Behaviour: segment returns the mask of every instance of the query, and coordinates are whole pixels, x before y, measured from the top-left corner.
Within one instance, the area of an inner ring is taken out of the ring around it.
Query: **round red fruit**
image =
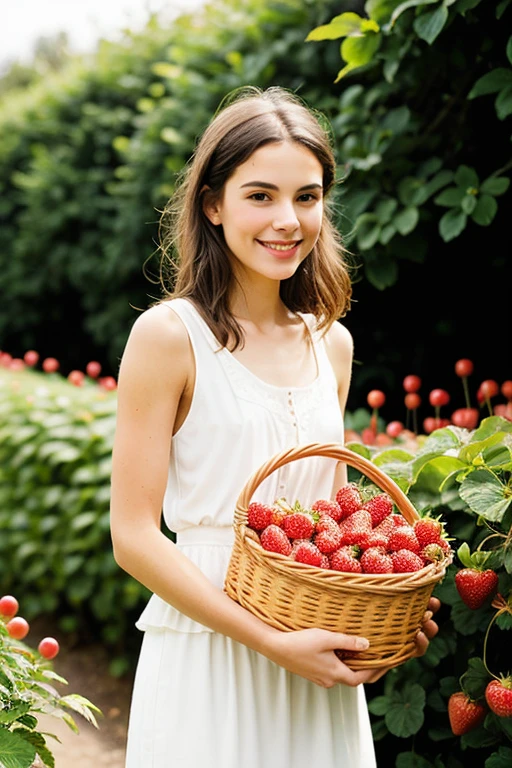
[[[386,428],[386,432],[388,436],[392,438],[396,438],[403,432],[404,426],[402,422],[398,421],[392,421],[387,424]]]
[[[416,375],[409,375],[404,378],[403,383],[403,387],[405,391],[409,393],[413,393],[417,392],[420,388],[422,383],[420,378]]]
[[[495,380],[485,380],[480,384],[479,391],[484,399],[489,399],[499,394],[499,386]]]
[[[378,390],[371,390],[367,396],[367,401],[368,405],[372,408],[377,409],[383,406],[385,402],[385,395],[382,391]]]
[[[404,397],[404,402],[407,409],[412,410],[416,410],[420,406],[421,402],[421,397],[416,393],[409,393]]]
[[[0,615],[7,618],[12,618],[18,612],[19,606],[18,602],[16,598],[10,595],[5,595],[0,598]]]
[[[430,434],[437,429],[441,428],[441,419],[433,417],[426,417],[423,422],[423,427],[426,434]]]
[[[52,357],[48,357],[43,361],[42,366],[43,370],[47,373],[52,373],[56,372],[59,368],[60,364],[57,359]]]
[[[28,623],[23,617],[15,616],[6,624],[6,628],[10,636],[14,639],[21,640],[25,638],[28,633],[30,628]]]
[[[485,690],[485,696],[488,706],[497,716],[508,718],[512,716],[512,679],[508,677],[503,679],[494,679],[489,682]]]
[[[89,377],[96,379],[99,375],[101,371],[101,364],[96,361],[90,361],[86,366],[86,372]]]
[[[455,371],[456,375],[462,378],[471,375],[474,369],[473,361],[464,358],[459,360],[455,364]]]
[[[508,400],[512,400],[512,380],[507,380],[502,383],[501,388],[501,392],[504,397]]]
[[[431,405],[435,407],[439,407],[447,405],[450,401],[450,397],[449,393],[445,390],[437,388],[431,391],[429,395],[429,401]]]
[[[24,361],[28,366],[32,366],[36,365],[39,359],[39,353],[34,350],[27,350],[24,355]]]
[[[52,659],[56,657],[59,652],[60,648],[58,641],[52,637],[44,637],[40,642],[38,646],[38,651],[44,658],[48,659]]]
[[[451,420],[454,425],[460,427],[468,429],[475,429],[479,421],[480,416],[479,411],[475,408],[460,408],[452,413]]]
[[[108,391],[114,391],[117,387],[117,383],[114,377],[110,376],[107,376],[102,378],[99,382],[102,388]]]
[[[85,375],[83,371],[77,370],[71,370],[67,377],[69,382],[76,386],[82,386],[84,382]]]

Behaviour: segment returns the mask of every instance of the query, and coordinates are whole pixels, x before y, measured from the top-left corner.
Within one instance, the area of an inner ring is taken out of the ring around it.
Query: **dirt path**
[[[109,657],[101,645],[79,647],[67,646],[64,639],[47,627],[34,623],[31,627],[31,636],[38,637],[52,634],[60,641],[61,649],[53,664],[54,670],[68,681],[68,686],[58,686],[61,693],[77,693],[84,696],[101,709],[103,715],[98,717],[98,730],[79,715],[74,717],[80,732],[76,735],[63,721],[49,715],[39,718],[40,730],[57,735],[59,741],[47,737],[47,743],[55,758],[55,768],[124,768],[125,746],[132,681],[130,675],[121,679],[113,678],[108,672]]]

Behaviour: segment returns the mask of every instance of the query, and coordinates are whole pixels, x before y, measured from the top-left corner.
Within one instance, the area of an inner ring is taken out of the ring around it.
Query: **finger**
[[[441,601],[436,597],[431,597],[428,604],[427,609],[428,610],[432,611],[432,613],[436,613],[439,609],[441,605]]]
[[[344,633],[332,633],[332,637],[329,640],[329,645],[332,646],[333,650],[340,650],[342,655],[344,651],[363,651],[368,649],[370,644],[367,638],[359,636],[343,634]]]
[[[424,622],[422,626],[422,633],[424,633],[429,640],[436,636],[439,630],[438,624],[434,621],[430,619]]]

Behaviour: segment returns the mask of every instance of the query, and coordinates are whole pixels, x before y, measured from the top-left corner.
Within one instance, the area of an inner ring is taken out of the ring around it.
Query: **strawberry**
[[[396,527],[389,537],[388,544],[388,549],[392,551],[397,551],[401,549],[407,549],[417,554],[420,552],[420,545],[416,537],[413,527],[407,524],[404,526]]]
[[[333,518],[336,522],[340,521],[342,515],[342,511],[337,501],[329,500],[319,499],[312,504],[311,509],[321,514],[326,514]]]
[[[409,524],[405,517],[399,513],[392,513],[389,517],[396,527],[400,527],[405,525],[409,525]]]
[[[340,528],[342,535],[341,544],[359,544],[361,535],[370,532],[372,529],[371,515],[368,511],[361,509],[354,512],[340,523]]]
[[[454,734],[458,736],[465,734],[479,726],[485,718],[487,710],[483,704],[473,700],[466,694],[462,690],[451,695],[448,701],[448,713],[451,729]]]
[[[298,562],[317,567],[321,567],[323,560],[322,554],[314,543],[310,541],[301,541],[295,549],[293,555],[293,559]]]
[[[373,528],[375,527],[385,519],[388,515],[392,513],[393,507],[393,502],[387,493],[380,493],[369,499],[364,503],[363,508],[369,511],[371,515]]]
[[[262,530],[272,523],[273,519],[273,508],[265,504],[257,502],[251,502],[248,507],[247,514],[248,526],[257,532]]]
[[[337,571],[352,572],[361,572],[362,568],[361,564],[357,557],[359,550],[358,546],[344,545],[330,555],[329,558],[330,568]]]
[[[391,557],[394,572],[401,573],[406,573],[418,571],[424,567],[424,561],[419,555],[407,549],[399,549],[401,550],[391,552]]]
[[[342,534],[338,524],[329,514],[322,514],[316,526],[316,534],[313,541],[322,553],[327,554],[333,552],[341,546]]]
[[[441,539],[445,539],[445,534],[444,525],[439,518],[431,518],[428,514],[416,521],[412,524],[421,547],[422,548],[432,543],[439,543]]]
[[[387,549],[388,545],[388,536],[376,529],[370,531],[361,533],[358,542],[359,547],[363,550],[373,546],[380,546]]]
[[[390,555],[381,547],[371,547],[363,552],[360,559],[362,569],[364,573],[393,573],[393,563]]]
[[[312,516],[304,512],[293,512],[284,518],[281,527],[290,539],[308,539],[313,535],[314,529],[314,521]]]
[[[458,571],[455,575],[455,584],[460,597],[467,606],[472,609],[479,609],[496,590],[498,585],[498,576],[492,569],[480,570],[471,567],[467,567]]]
[[[427,544],[420,552],[420,555],[423,559],[425,563],[440,562],[446,558],[446,554],[442,546],[438,543]]]
[[[363,501],[360,491],[356,483],[349,483],[339,488],[336,494],[336,500],[341,510],[340,520],[343,520],[363,507]]]
[[[265,550],[281,554],[287,556],[291,554],[292,546],[284,530],[277,525],[271,524],[262,531],[260,535],[260,541],[261,545]]]
[[[494,679],[489,682],[485,690],[485,698],[489,707],[493,713],[501,717],[512,717],[512,677],[503,677],[499,679]]]
[[[396,516],[393,515],[389,515],[380,523],[373,529],[376,534],[382,535],[388,538],[394,530],[396,526],[392,518]],[[405,524],[405,517],[404,522]]]

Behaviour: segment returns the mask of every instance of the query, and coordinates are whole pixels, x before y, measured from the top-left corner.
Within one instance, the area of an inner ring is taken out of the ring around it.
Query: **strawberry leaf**
[[[413,735],[419,731],[423,724],[424,720],[424,710],[426,697],[424,688],[416,683],[406,683],[401,691],[396,690],[394,691],[387,711],[385,715],[385,722],[390,732],[394,735],[401,738],[406,738]]]
[[[485,667],[483,659],[477,657],[473,657],[468,660],[468,669],[461,678],[461,684],[462,690],[474,700],[484,699],[485,689],[490,679],[490,676]]]
[[[497,479],[489,470],[481,469],[473,472],[466,477],[461,484],[459,491],[461,497],[474,512],[489,521],[500,522],[503,518],[508,507],[512,500],[508,495],[506,486]]]
[[[395,764],[397,768],[433,768],[433,764],[414,752],[404,752],[398,754]]]

